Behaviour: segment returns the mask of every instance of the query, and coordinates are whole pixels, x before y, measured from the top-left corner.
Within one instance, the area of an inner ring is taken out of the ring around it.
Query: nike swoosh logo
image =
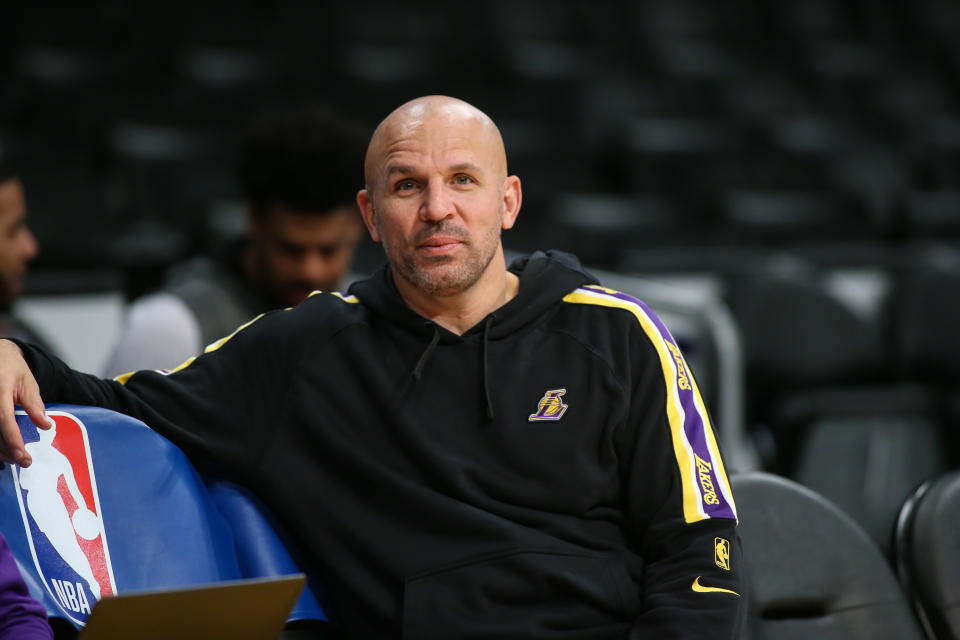
[[[691,587],[694,592],[704,593],[715,592],[732,594],[739,597],[741,595],[734,591],[727,589],[715,587],[711,587],[703,586],[700,582],[700,576],[697,576],[693,582]]]

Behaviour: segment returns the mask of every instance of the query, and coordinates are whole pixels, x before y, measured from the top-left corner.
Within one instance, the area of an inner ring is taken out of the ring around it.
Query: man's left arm
[[[644,328],[645,337],[632,345],[635,369],[632,384],[630,422],[623,435],[623,480],[632,540],[645,562],[643,582],[643,606],[629,637],[633,639],[734,639],[740,636],[746,609],[742,557],[736,528],[737,518],[734,501],[710,418],[691,372],[671,335],[651,311],[649,323]]]
[[[674,638],[688,640],[697,638],[736,639],[740,637],[746,609],[741,553],[735,520],[717,519],[680,527],[647,544],[643,612],[635,621],[629,637],[635,640]]]

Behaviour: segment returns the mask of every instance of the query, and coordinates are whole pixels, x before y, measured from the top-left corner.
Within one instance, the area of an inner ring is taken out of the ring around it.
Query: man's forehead
[[[468,154],[464,154],[464,159],[459,159],[454,155],[439,163],[442,169],[455,171],[459,170],[466,171],[483,171],[484,168],[481,161],[475,160]],[[384,166],[387,174],[405,173],[414,172],[419,169],[419,163],[415,161],[411,162],[409,157],[404,157],[401,155],[397,155],[388,159]]]
[[[398,173],[411,173],[420,171],[429,166],[447,172],[460,170],[493,171],[501,162],[498,158],[498,145],[488,131],[480,128],[452,126],[429,129],[409,129],[386,141],[378,157],[381,174],[389,177]]]
[[[488,116],[471,105],[456,99],[435,96],[412,101],[394,111],[379,125],[372,138],[365,167],[369,177],[396,174],[400,168],[409,168],[429,156],[434,163],[449,166],[470,161],[479,166],[488,166],[495,171],[500,164],[505,172],[505,158],[499,132]]]
[[[466,171],[483,173],[490,168],[491,160],[489,156],[485,154],[483,149],[478,149],[468,146],[456,146],[448,148],[434,148],[427,146],[421,149],[406,146],[399,148],[393,149],[385,155],[381,169],[386,178],[399,174],[408,174],[419,173],[429,168],[434,168],[446,173],[460,171]]]

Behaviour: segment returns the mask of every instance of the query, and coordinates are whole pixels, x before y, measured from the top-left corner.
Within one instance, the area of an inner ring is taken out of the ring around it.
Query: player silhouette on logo
[[[53,420],[50,430],[38,429],[39,441],[24,445],[34,462],[30,467],[19,471],[20,486],[27,491],[26,505],[38,528],[47,538],[56,551],[71,568],[87,582],[95,598],[100,599],[101,588],[94,576],[89,560],[81,549],[76,537],[78,535],[90,541],[100,535],[100,521],[96,514],[88,509],[78,486],[69,460],[52,445],[57,432]],[[59,477],[64,478],[67,487],[77,506],[71,517],[58,491]]]

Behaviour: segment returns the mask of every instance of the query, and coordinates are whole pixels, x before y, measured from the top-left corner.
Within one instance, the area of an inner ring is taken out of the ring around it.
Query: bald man
[[[293,309],[263,315],[169,376],[146,370],[110,381],[84,376],[25,343],[0,342],[0,397],[7,399],[0,418],[6,458],[30,464],[13,421],[11,402],[21,403],[36,424],[44,424],[42,399],[102,405],[136,416],[178,444],[200,467],[215,466],[256,491],[271,507],[330,596],[332,614],[350,638],[735,638],[744,612],[735,507],[715,437],[695,381],[670,333],[643,302],[598,285],[571,255],[541,251],[506,266],[500,236],[516,222],[522,199],[520,180],[508,174],[503,143],[494,123],[475,107],[453,98],[429,95],[400,106],[376,128],[366,156],[366,183],[357,198],[368,231],[384,248],[389,262],[372,277],[351,287],[349,294],[316,294]]]

